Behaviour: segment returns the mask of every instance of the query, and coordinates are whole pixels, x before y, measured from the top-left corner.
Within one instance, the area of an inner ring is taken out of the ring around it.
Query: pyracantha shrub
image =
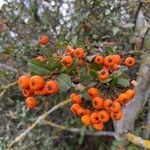
[[[22,75],[18,80],[18,84],[22,92],[25,97],[25,101],[27,108],[32,109],[38,106],[38,100],[37,100],[39,96],[56,96],[62,93],[67,93],[69,98],[72,100],[72,104],[70,108],[71,112],[76,116],[81,117],[81,122],[86,126],[91,126],[95,129],[99,131],[103,130],[106,123],[110,121],[110,119],[117,121],[122,119],[123,115],[121,110],[126,104],[132,100],[135,95],[134,85],[131,83],[131,79],[127,74],[127,70],[132,68],[135,63],[135,58],[130,56],[124,57],[119,53],[113,49],[109,47],[105,47],[100,51],[84,50],[86,49],[73,46],[67,46],[64,50],[64,48],[57,50],[53,50],[49,48],[49,40],[47,35],[42,35],[39,40],[43,54],[36,57],[29,61],[28,65],[30,71],[30,75]]]

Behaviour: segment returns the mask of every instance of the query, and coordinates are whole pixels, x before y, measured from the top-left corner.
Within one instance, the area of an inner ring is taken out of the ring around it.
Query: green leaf
[[[49,74],[50,72],[48,65],[35,59],[33,59],[29,61],[28,64],[30,72],[34,74],[41,75]]]
[[[62,66],[60,62],[51,57],[49,59],[49,63],[48,64],[49,70],[54,71],[52,70],[59,69],[62,67]]]
[[[129,86],[129,79],[123,78],[118,78],[118,79],[117,83],[123,87],[125,87]]]
[[[46,48],[43,50],[46,56],[51,57],[52,55],[52,53],[50,49],[48,48]]]
[[[69,76],[66,74],[60,74],[56,79],[58,82],[60,87],[60,91],[63,92],[64,92],[68,91],[71,87],[71,80],[70,76]]]
[[[93,69],[90,70],[90,74],[95,80],[98,76],[97,71]]]

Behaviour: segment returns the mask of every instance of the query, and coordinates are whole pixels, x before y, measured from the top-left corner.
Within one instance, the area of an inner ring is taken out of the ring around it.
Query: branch
[[[150,149],[150,140],[145,140],[140,137],[134,135],[134,134],[129,133],[128,132],[126,136],[129,141],[137,145],[144,147],[146,149]]]
[[[15,81],[5,86],[0,87],[0,89],[3,91],[0,93],[0,97],[2,97],[4,95],[8,88],[9,88],[17,84],[17,81]]]
[[[140,50],[144,49],[143,48],[145,39],[149,31],[149,29],[148,27],[142,39],[141,46],[140,45]]]
[[[57,125],[59,124],[54,123],[51,121],[50,120],[48,121],[45,120],[44,123],[46,123],[46,124],[59,129],[64,130],[75,133],[81,133],[81,129],[77,128],[72,128],[66,127],[62,125]],[[110,136],[116,138],[118,136],[115,132],[107,131],[100,131],[102,132],[97,132],[93,133],[89,132],[85,132],[85,135],[96,136]]]
[[[53,112],[60,108],[61,107],[62,107],[68,103],[72,101],[69,99],[67,100],[65,100],[61,102],[53,107],[51,109],[40,116],[38,118],[29,128],[24,131],[26,132],[24,132],[15,138],[14,141],[12,141],[10,145],[9,144],[8,149],[10,149],[14,144],[18,142],[22,139],[33,129],[39,124],[44,121],[47,116],[48,118],[48,114],[49,115]]]

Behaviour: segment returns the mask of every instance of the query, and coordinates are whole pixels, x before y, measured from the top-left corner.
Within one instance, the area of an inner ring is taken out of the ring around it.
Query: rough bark
[[[133,100],[126,105],[123,109],[123,119],[121,121],[115,122],[114,121],[115,132],[121,135],[130,131],[133,131],[134,129],[135,120],[137,119],[138,114],[149,99],[150,97],[150,65],[147,63],[142,63],[139,69],[139,75],[137,79],[138,84],[136,88],[136,95]],[[122,139],[122,136],[120,136],[119,135],[118,140]],[[150,58],[147,57],[146,59],[149,60]],[[145,61],[143,62],[147,62],[149,61]]]

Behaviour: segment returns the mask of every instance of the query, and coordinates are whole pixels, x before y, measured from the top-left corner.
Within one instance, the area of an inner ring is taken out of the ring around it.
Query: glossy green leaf
[[[29,61],[28,64],[30,72],[34,74],[43,75],[51,73],[50,72],[48,65],[35,59],[33,59]]]

